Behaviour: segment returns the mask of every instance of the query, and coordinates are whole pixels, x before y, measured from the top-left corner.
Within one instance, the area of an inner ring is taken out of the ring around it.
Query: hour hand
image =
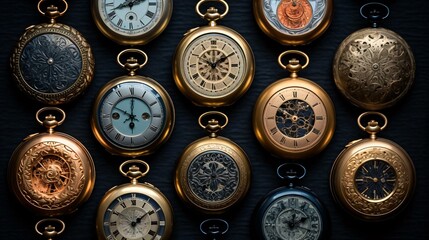
[[[130,9],[132,5],[134,1],[135,0],[126,0],[126,1],[118,5],[117,7],[113,8],[113,10],[120,9],[127,7],[130,7]]]

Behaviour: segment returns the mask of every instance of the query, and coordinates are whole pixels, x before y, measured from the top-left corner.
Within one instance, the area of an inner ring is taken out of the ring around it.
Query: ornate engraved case
[[[146,64],[148,60],[147,56],[143,51],[136,49],[127,49],[118,54],[117,59],[118,64],[129,72],[128,75],[115,78],[102,87],[98,93],[94,104],[91,125],[92,130],[96,138],[104,148],[112,154],[133,157],[151,154],[170,138],[174,125],[175,119],[174,105],[167,91],[158,83],[154,80],[148,77],[136,75],[135,72]],[[125,64],[121,62],[121,56],[128,56]]]
[[[199,121],[200,126],[209,132],[209,136],[195,141],[188,145],[183,152],[178,162],[175,175],[175,187],[178,194],[181,199],[192,207],[204,213],[211,214],[218,214],[223,213],[242,200],[246,195],[250,185],[251,175],[251,167],[247,156],[243,149],[229,139],[218,136],[218,132],[222,130],[228,123],[228,119],[225,114],[218,112],[207,112],[200,116]],[[210,116],[214,116],[205,124],[203,123],[204,119]],[[224,120],[226,121],[222,126],[219,122]]]
[[[146,44],[161,34],[165,29],[170,21],[173,9],[173,0],[91,0],[91,10],[93,18],[97,27],[104,35],[118,44],[127,45],[141,45]]]
[[[333,8],[333,0],[253,0],[253,10],[256,21],[263,32],[271,38],[284,45],[300,45],[307,44],[319,37],[325,32],[331,23]]]
[[[309,62],[309,58],[305,53],[294,50],[290,50],[282,53],[279,57],[278,61],[281,67],[291,72],[290,77],[281,79],[268,86],[259,96],[254,107],[253,114],[253,129],[257,139],[261,143],[264,148],[274,155],[282,158],[293,159],[299,159],[313,156],[323,150],[332,139],[335,127],[335,113],[334,106],[329,96],[319,85],[305,78],[298,77],[297,73],[308,66]],[[303,66],[296,58],[292,58],[286,66],[282,62],[283,55],[298,54],[305,58],[306,62]]]
[[[55,132],[54,128],[62,124],[65,118],[65,113],[61,109],[49,107],[40,109],[37,113],[36,120],[48,130],[45,132],[31,135],[25,138],[21,144],[16,148],[11,157],[8,169],[8,178],[10,187],[15,196],[22,205],[39,215],[48,216],[54,216],[66,214],[73,212],[84,202],[88,199],[93,189],[95,181],[95,170],[93,160],[84,145],[74,138],[66,134],[59,132]],[[46,114],[50,111],[60,114],[60,120],[56,120],[55,114]],[[42,115],[45,115],[44,120],[41,120]]]
[[[128,183],[113,187],[104,195],[99,205],[97,213],[96,224],[97,235],[99,240],[124,239],[154,239],[165,240],[169,239],[172,232],[173,224],[173,213],[172,208],[168,200],[159,189],[149,183],[139,183],[138,179],[145,176],[149,171],[149,166],[146,162],[139,160],[128,160],[121,164],[120,171],[122,175],[131,179],[131,183]],[[124,171],[124,167],[130,165],[127,172]],[[143,166],[145,168],[141,170],[139,166]]]
[[[223,18],[228,13],[229,9],[228,4],[223,0],[200,0],[196,6],[196,11],[199,16],[210,22],[209,25],[192,29],[186,33],[184,38],[180,42],[176,49],[173,65],[173,77],[176,84],[180,91],[195,104],[199,106],[214,107],[227,106],[232,104],[238,100],[249,88],[253,80],[255,70],[254,57],[250,46],[244,38],[234,30],[217,24],[217,21]],[[220,14],[216,8],[210,7],[204,15],[200,11],[200,6],[210,1],[219,2],[225,6],[225,12]]]
[[[66,0],[58,1],[64,5],[64,10],[60,11],[58,6],[51,5],[47,6],[46,0],[40,0],[38,4],[38,9],[41,14],[49,18],[51,22],[30,26],[20,38],[10,60],[14,80],[16,81],[19,89],[32,98],[44,104],[55,105],[66,103],[71,101],[81,95],[91,82],[93,77],[94,67],[94,58],[90,46],[83,36],[75,29],[69,26],[62,24],[56,22],[56,18],[61,16],[67,11],[68,7]]]
[[[348,36],[339,46],[333,62],[333,73],[336,86],[345,97],[353,104],[367,110],[379,110],[392,106],[402,98],[408,91],[411,87],[415,76],[415,62],[413,54],[410,47],[404,39],[396,33],[392,31],[378,26],[378,22],[385,18],[389,15],[389,9],[385,5],[378,3],[370,3],[362,6],[361,11],[363,17],[372,21],[372,27],[359,30]]]
[[[255,211],[254,218],[254,227],[255,239],[270,240],[268,239],[289,240],[314,239],[314,240],[325,239],[328,222],[327,217],[327,213],[324,207],[318,198],[309,188],[301,186],[295,186],[294,181],[304,178],[305,173],[305,169],[302,165],[296,164],[284,164],[278,167],[278,176],[288,181],[288,186],[277,188],[266,195],[259,204]],[[285,173],[280,171],[286,170]]]
[[[353,141],[349,143],[336,159],[332,168],[330,177],[331,191],[334,197],[347,212],[359,219],[370,221],[379,221],[388,219],[398,214],[408,203],[412,195],[415,185],[415,170],[411,159],[407,152],[397,144],[387,139],[379,138],[375,135],[387,126],[387,119],[383,114],[375,112],[367,112],[360,115],[358,119],[358,124],[360,128],[370,134],[370,138]],[[365,128],[361,123],[361,119],[368,115],[377,115],[382,117],[385,125],[381,126],[374,120],[369,121]]]

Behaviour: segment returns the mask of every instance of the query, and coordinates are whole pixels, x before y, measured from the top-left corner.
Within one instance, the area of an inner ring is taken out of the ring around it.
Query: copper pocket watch
[[[277,171],[278,176],[288,182],[288,186],[284,186],[276,189],[267,194],[257,207],[254,214],[254,232],[257,239],[301,240],[302,239],[325,239],[328,222],[327,212],[318,197],[309,188],[302,186],[295,186],[295,182],[301,179],[305,176],[306,170],[302,165],[288,163],[280,165]]]
[[[99,240],[134,239],[155,239],[164,240],[169,239],[172,231],[173,221],[173,213],[172,208],[167,198],[163,195],[161,191],[151,184],[147,183],[139,183],[138,179],[145,176],[149,171],[149,165],[145,162],[141,160],[128,160],[121,164],[119,169],[122,175],[131,179],[131,183],[128,183],[113,187],[103,196],[98,208],[96,222],[97,235]],[[129,166],[127,171],[123,170],[127,166]]]
[[[333,5],[333,0],[253,0],[253,11],[257,23],[263,32],[271,38],[284,45],[300,45],[307,44],[319,37],[326,31],[330,24],[332,19]]]
[[[91,7],[92,15],[96,24],[99,29],[105,36],[119,44],[126,45],[142,45],[149,42],[161,34],[165,30],[171,18],[173,7],[173,0],[92,0]]]
[[[38,11],[43,15],[50,19],[49,23],[44,23],[28,27],[25,32],[20,38],[10,60],[14,79],[21,90],[32,98],[44,104],[55,105],[66,103],[72,101],[84,91],[92,81],[94,69],[94,58],[90,46],[83,36],[75,29],[69,26],[55,22],[57,18],[61,16],[68,10],[68,3],[64,0],[57,0],[58,5],[63,5],[64,10],[60,10],[61,7],[54,5],[47,6],[46,0],[40,0],[38,4]]]
[[[389,15],[389,8],[381,3],[369,3],[362,6],[360,10],[361,15],[372,22],[372,27],[362,29],[355,32],[348,36],[339,46],[333,62],[333,73],[336,86],[345,97],[353,104],[367,110],[380,110],[391,106],[398,102],[408,91],[411,87],[415,76],[415,61],[410,47],[404,39],[396,33],[392,31],[378,26],[380,21]]]
[[[173,74],[174,80],[179,90],[195,104],[200,106],[213,107],[217,107],[231,105],[241,97],[249,88],[253,80],[255,70],[254,57],[250,46],[242,36],[230,28],[218,25],[217,21],[225,17],[229,10],[228,4],[223,0],[200,0],[196,6],[196,11],[199,16],[210,22],[209,25],[192,29],[186,33],[184,37],[176,48],[173,65]],[[220,3],[225,6],[225,10],[222,14],[218,13],[218,9],[211,7],[203,14],[200,10],[201,5],[211,1]]]
[[[92,130],[96,138],[106,150],[113,154],[132,157],[150,154],[167,141],[170,136],[173,129],[175,118],[174,105],[167,91],[158,83],[154,80],[148,77],[136,75],[136,71],[141,68],[147,63],[148,57],[143,51],[136,49],[126,49],[118,54],[117,59],[118,64],[129,72],[128,75],[115,78],[102,87],[98,93],[94,104],[91,125]],[[120,58],[128,56],[126,63],[122,63]]]
[[[8,175],[9,185],[14,195],[23,206],[31,210],[38,215],[47,216],[55,216],[67,214],[74,212],[77,208],[89,198],[93,189],[95,181],[95,167],[91,156],[83,144],[74,138],[64,133],[54,131],[55,128],[63,123],[66,117],[65,112],[58,108],[52,107],[47,107],[39,110],[36,114],[37,121],[46,128],[46,132],[30,135],[24,139],[22,143],[16,148],[11,157],[8,169]],[[60,119],[57,120],[58,115]]]
[[[256,137],[263,147],[276,156],[289,159],[298,159],[310,157],[322,151],[328,144],[333,136],[335,125],[335,113],[334,106],[328,94],[317,84],[307,79],[298,77],[297,73],[308,66],[309,62],[308,56],[304,52],[293,50],[283,52],[279,57],[278,61],[281,67],[291,72],[290,77],[281,79],[268,86],[259,96],[254,107],[253,114],[253,127]],[[307,62],[302,66],[298,59],[292,58],[286,66],[282,62],[282,57],[292,54],[302,55]]]
[[[188,145],[183,152],[178,162],[175,177],[175,188],[180,198],[186,203],[192,207],[206,214],[219,214],[223,213],[242,200],[245,196],[249,188],[251,179],[251,167],[247,156],[243,149],[229,139],[217,135],[228,123],[228,119],[226,115],[220,112],[212,111],[201,115],[198,120],[201,127],[209,132],[209,136],[197,140]],[[210,119],[205,123],[205,119]]]
[[[334,197],[347,212],[359,219],[370,221],[379,221],[388,219],[398,214],[407,204],[410,200],[415,186],[415,170],[411,159],[407,152],[397,144],[387,139],[379,138],[375,135],[387,126],[387,119],[383,114],[376,112],[367,112],[360,115],[358,119],[358,124],[360,128],[370,134],[370,138],[353,141],[349,143],[336,159],[332,168],[330,177],[331,191]],[[376,120],[370,120],[366,126],[362,125],[362,118],[369,116],[381,118],[384,123],[381,127]]]

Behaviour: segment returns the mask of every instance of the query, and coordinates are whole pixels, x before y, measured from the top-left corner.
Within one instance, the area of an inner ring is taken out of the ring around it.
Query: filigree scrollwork
[[[364,149],[354,154],[348,161],[346,170],[341,177],[341,187],[345,194],[345,197],[348,203],[357,211],[364,214],[376,216],[386,214],[396,209],[402,202],[405,199],[410,181],[412,177],[408,174],[402,161],[398,154],[391,150],[379,147],[370,148]],[[376,160],[377,159],[391,166],[396,174],[396,179],[394,187],[387,197],[379,199],[371,199],[360,193],[355,183],[356,175],[360,167],[365,163]]]
[[[188,177],[189,185],[193,193],[198,196],[198,197],[207,201],[221,201],[226,199],[236,192],[239,181],[239,172],[238,167],[231,157],[222,152],[214,151],[210,151],[198,155],[191,163],[188,170]]]
[[[296,99],[285,101],[278,109],[276,116],[276,123],[279,130],[285,135],[292,138],[299,138],[304,136],[311,132],[314,126],[315,119],[314,112],[310,105],[304,101]]]
[[[51,33],[53,34],[43,34],[36,37],[27,43],[22,52],[20,63],[21,71],[24,78],[29,85],[36,90],[45,93],[57,93],[65,90],[74,84],[79,77],[82,69],[82,56],[78,47],[68,38],[59,34]]]

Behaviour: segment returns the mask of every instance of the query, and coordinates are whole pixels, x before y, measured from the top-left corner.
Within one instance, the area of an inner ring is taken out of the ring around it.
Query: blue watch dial
[[[110,142],[117,146],[124,148],[139,148],[148,145],[158,138],[165,124],[165,105],[159,93],[147,84],[136,81],[128,81],[116,85],[109,90],[104,96],[98,112],[99,116],[98,119],[104,135]]]
[[[394,169],[390,164],[385,161],[381,160],[370,160],[361,165],[356,172],[355,178],[354,178],[357,190],[364,197],[370,200],[380,200],[386,198],[392,194],[396,187],[396,173]]]

